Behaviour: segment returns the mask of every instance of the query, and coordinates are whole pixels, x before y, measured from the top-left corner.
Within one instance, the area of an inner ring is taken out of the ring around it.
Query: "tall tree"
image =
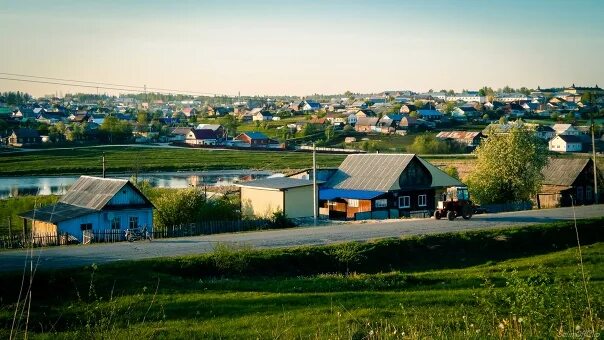
[[[548,161],[547,154],[547,146],[531,131],[520,123],[514,125],[506,135],[492,131],[488,134],[489,138],[483,141],[480,146],[476,149],[477,161],[473,171],[469,175],[467,182],[474,197],[482,204],[500,203],[526,201],[536,194],[541,186],[542,178],[541,171]]]

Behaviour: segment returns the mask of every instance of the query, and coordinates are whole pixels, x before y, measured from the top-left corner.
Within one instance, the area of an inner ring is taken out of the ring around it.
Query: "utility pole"
[[[313,216],[314,226],[317,226],[318,212],[318,206],[317,187],[316,166],[316,145],[317,144],[313,143]]]
[[[594,201],[596,204],[599,203],[599,195],[598,191],[597,174],[596,156],[595,143],[595,124],[593,119],[593,115],[592,114],[591,125],[592,149],[593,162],[594,184]]]
[[[106,177],[105,166],[105,154],[103,151],[102,158],[102,178],[105,178]]]

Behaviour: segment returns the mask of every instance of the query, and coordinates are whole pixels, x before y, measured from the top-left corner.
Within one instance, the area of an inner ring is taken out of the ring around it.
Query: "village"
[[[452,90],[436,92],[386,91],[377,94],[363,95],[348,92],[342,95],[298,98],[290,97],[193,97],[177,100],[177,96],[154,93],[115,97],[103,95],[67,95],[61,98],[52,96],[35,99],[25,94],[8,92],[0,96],[0,144],[10,148],[42,148],[76,145],[143,143],[170,143],[181,146],[289,150],[303,150],[314,143],[319,147],[333,150],[398,152],[407,151],[425,154],[470,153],[491,130],[503,132],[514,122],[521,121],[534,130],[535,134],[547,142],[550,151],[561,153],[589,152],[592,148],[591,127],[595,121],[596,147],[600,151],[601,135],[601,118],[604,105],[604,90],[598,87],[581,87],[573,85],[568,87],[532,90],[507,88],[496,91],[486,87],[479,90],[456,93]],[[418,136],[438,141],[429,145]]]

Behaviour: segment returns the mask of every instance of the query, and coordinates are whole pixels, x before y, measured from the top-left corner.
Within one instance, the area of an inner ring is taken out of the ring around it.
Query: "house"
[[[539,125],[534,129],[535,131],[535,135],[539,138],[546,140],[550,140],[556,135],[555,131],[551,126],[545,125]]]
[[[485,103],[486,101],[486,96],[481,96],[476,92],[466,92],[464,93],[455,94],[451,95],[447,95],[446,99],[444,100],[448,101],[452,101],[455,102],[459,101],[468,102],[472,102]]]
[[[480,112],[475,109],[474,107],[470,106],[463,106],[461,107],[456,107],[451,113],[452,116],[456,118],[472,119],[473,118],[479,117],[480,113]]]
[[[147,227],[150,232],[153,227],[153,205],[129,180],[81,176],[60,199],[58,203],[50,205],[34,210],[19,214],[24,220],[24,228],[29,229],[34,236],[68,235],[82,243],[86,234],[89,238],[94,232],[110,230],[120,231],[120,235],[124,235],[124,230],[130,228]]]
[[[187,135],[194,129],[187,127],[176,127],[171,130],[169,141],[176,142],[185,142]]]
[[[415,105],[411,104],[404,104],[406,105],[402,105],[399,111],[400,113],[404,114],[408,114],[412,112],[417,111],[417,107]]]
[[[380,118],[377,125],[378,130],[382,133],[393,133],[395,132],[404,116],[400,114],[388,114]]]
[[[276,178],[266,178],[243,183],[236,185],[240,188],[241,206],[241,211],[243,216],[249,216],[269,218],[276,212],[282,212],[289,218],[306,218],[314,216],[313,205],[313,181],[306,179],[301,179],[285,177],[280,177]]]
[[[268,111],[260,111],[253,115],[253,121],[270,121],[273,119],[273,115]]]
[[[413,117],[411,117],[407,115],[403,115],[399,124],[399,128],[404,130],[408,130],[413,128],[417,126],[418,124],[417,119]]]
[[[214,131],[219,139],[225,139],[227,136],[227,132],[223,126],[219,124],[197,124],[199,125],[195,128],[198,129],[208,129]]]
[[[559,152],[578,152],[582,151],[582,141],[580,137],[573,135],[559,135],[549,140],[549,150]]]
[[[221,117],[226,115],[233,111],[231,110],[233,109],[222,106],[208,106],[207,111],[208,116],[216,116]]]
[[[542,185],[536,197],[538,207],[543,208],[551,208],[555,207],[585,204],[591,204],[595,203],[593,167],[593,161],[588,158],[551,158],[546,166],[542,171],[543,179]],[[598,171],[598,183],[603,183],[602,175]]]
[[[185,141],[186,144],[195,145],[215,145],[219,144],[222,139],[222,137],[218,135],[216,131],[209,129],[192,129],[187,135]]]
[[[355,130],[358,132],[374,132],[376,131],[379,118],[375,117],[361,117],[359,118],[358,118],[355,126]]]
[[[264,134],[260,132],[244,132],[235,137],[234,140],[245,146],[250,147],[273,147],[278,146],[278,142],[269,138]]]
[[[377,115],[373,110],[369,109],[360,109],[362,110],[358,110],[355,114],[357,118],[376,117],[377,117]]]
[[[358,119],[355,113],[351,113],[347,116],[346,120],[348,124],[352,126],[356,125]]]
[[[436,110],[430,109],[421,109],[417,111],[419,117],[426,120],[438,120],[442,118],[443,114],[440,112]]]
[[[570,124],[554,124],[552,127],[556,134],[557,135],[572,135],[576,136],[580,135],[580,131],[579,131],[574,127]]]
[[[447,140],[452,141],[461,145],[471,147],[475,147],[480,144],[481,140],[484,136],[481,132],[469,131],[442,131],[437,134],[436,138],[443,140]]]
[[[317,111],[321,109],[321,104],[313,100],[308,99],[301,102],[299,107],[301,108],[298,110],[307,112],[312,111]]]
[[[186,107],[181,110],[180,111],[181,114],[188,118],[196,116],[198,113],[197,109],[188,107]]]
[[[42,142],[42,140],[37,130],[29,128],[18,128],[20,129],[13,130],[11,134],[8,138],[8,144],[12,146],[19,147],[35,144],[38,144]]]
[[[333,176],[319,190],[320,213],[338,219],[397,218],[401,216],[412,216],[418,214],[425,216],[430,216],[435,207],[438,198],[447,187],[454,186],[463,186],[463,184],[421,158],[413,154],[356,154],[348,155]]]

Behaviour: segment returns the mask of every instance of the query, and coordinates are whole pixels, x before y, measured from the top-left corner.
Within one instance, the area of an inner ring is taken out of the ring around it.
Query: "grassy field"
[[[82,148],[67,150],[50,150],[21,153],[0,154],[0,175],[11,176],[30,174],[100,174],[102,168],[101,155],[105,152],[107,171],[130,173],[145,171],[208,170],[233,169],[259,169],[280,170],[308,168],[312,166],[312,155],[308,153],[282,152],[261,152],[221,150],[208,150],[176,148],[116,147],[105,147],[101,148]],[[331,167],[339,165],[346,156],[340,155],[330,155],[318,154],[317,161],[319,167]]]
[[[589,307],[578,267],[577,249],[573,247],[574,230],[569,223],[532,227],[386,240],[367,243],[349,243],[331,246],[256,251],[243,247],[235,249],[219,245],[213,253],[206,255],[130,262],[73,270],[37,273],[34,281],[28,327],[29,337],[36,338],[145,338],[163,339],[184,338],[319,338],[342,339],[435,338],[482,338],[489,337],[520,338],[589,335],[592,330],[601,334],[604,290],[604,245],[600,231],[602,220],[593,220],[579,224],[584,244],[582,250],[588,281]],[[0,337],[8,338],[15,311],[15,301],[21,281],[21,274],[5,274],[0,279]],[[19,337],[24,335],[24,316],[18,324]]]
[[[50,204],[58,201],[58,197],[53,195],[48,196],[24,196],[6,199],[0,199],[0,236],[5,236],[10,234],[9,229],[13,234],[15,233],[22,232],[23,222],[16,214],[20,213]]]

